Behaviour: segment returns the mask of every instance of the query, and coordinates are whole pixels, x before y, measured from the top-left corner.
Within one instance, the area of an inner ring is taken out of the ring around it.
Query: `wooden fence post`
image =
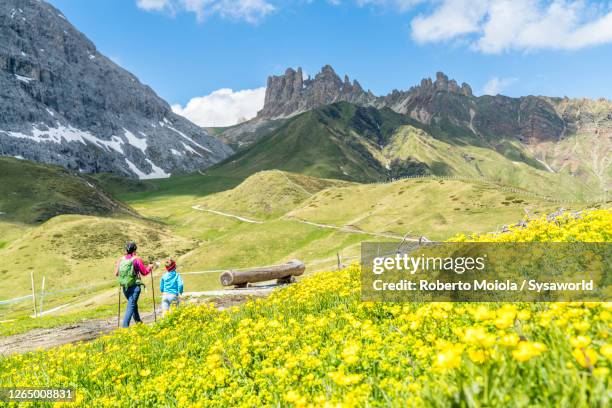
[[[37,317],[37,311],[35,293],[34,282],[33,271],[31,271],[31,284],[33,303],[34,313],[34,317]]]
[[[46,276],[43,276],[42,283],[41,291],[40,308],[40,313],[42,316],[43,312],[44,292],[45,290],[45,282]]]

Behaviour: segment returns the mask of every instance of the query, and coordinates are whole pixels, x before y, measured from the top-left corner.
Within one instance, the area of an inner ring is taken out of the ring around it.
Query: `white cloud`
[[[263,107],[266,87],[243,90],[235,92],[231,89],[225,88],[217,90],[208,95],[191,99],[184,108],[177,104],[172,106],[174,112],[185,117],[195,123],[204,127],[227,126],[233,125],[252,118],[256,115],[257,111]]]
[[[419,15],[413,19],[411,23],[414,39],[418,42],[432,42],[448,40],[457,36],[475,32],[479,29],[478,24],[488,3],[488,0],[455,0],[453,1],[444,1],[433,13],[428,16]]]
[[[412,8],[416,5],[425,1],[426,0],[356,0],[357,5],[361,7],[368,6],[375,6],[379,7],[392,8],[397,10],[401,12],[404,12]]]
[[[169,0],[137,0],[137,6],[142,9],[145,10],[149,11],[153,10],[158,11],[162,10],[169,6]]]
[[[274,11],[275,7],[266,0],[137,0],[137,4],[139,8],[149,11],[169,11],[173,13],[179,11],[194,12],[199,22],[212,15],[218,15],[224,18],[246,21],[253,24],[258,22],[263,18]]]
[[[590,4],[582,0],[444,0],[435,3],[434,9],[430,14],[417,16],[411,22],[413,38],[419,43],[440,42],[455,39],[466,39],[473,49],[486,53],[498,53],[510,50],[575,49],[608,43],[612,43],[612,10],[609,6]]]
[[[501,93],[505,89],[513,83],[517,81],[517,78],[504,78],[492,77],[484,86],[483,90],[483,94],[488,95],[496,95]]]

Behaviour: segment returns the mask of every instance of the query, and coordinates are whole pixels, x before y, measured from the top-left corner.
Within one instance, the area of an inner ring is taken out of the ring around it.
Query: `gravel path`
[[[113,318],[85,320],[80,322],[49,328],[35,329],[28,332],[5,337],[0,337],[0,355],[18,354],[41,349],[45,349],[70,343],[91,341],[108,333],[117,328],[117,318]],[[140,314],[145,323],[151,323],[154,319],[152,313],[144,314]]]
[[[117,329],[117,317],[86,320],[79,322],[48,328],[34,329],[28,332],[4,337],[0,337],[0,355],[20,354],[41,349],[46,349],[71,343],[91,341]],[[267,296],[271,291],[261,291],[257,293],[250,292],[246,293],[228,295],[226,290],[224,296],[213,298],[193,298],[186,300],[191,303],[212,302],[220,310],[245,303],[250,298],[254,296]],[[153,312],[146,313],[141,313],[141,317],[146,325],[154,322]],[[158,320],[162,311],[158,311]]]
[[[219,211],[201,208],[201,207],[197,205],[193,205],[192,209],[205,212],[209,212],[215,214],[231,218],[237,219],[244,222],[251,223],[261,224],[264,222],[256,220],[255,220],[240,216],[223,212]]]

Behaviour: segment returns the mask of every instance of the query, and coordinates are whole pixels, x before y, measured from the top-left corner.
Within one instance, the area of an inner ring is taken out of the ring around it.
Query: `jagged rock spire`
[[[345,101],[364,106],[388,107],[403,113],[410,102],[417,98],[431,96],[437,92],[447,92],[472,97],[472,88],[464,82],[460,87],[455,79],[449,79],[447,75],[441,72],[436,73],[435,82],[430,78],[423,78],[419,85],[407,91],[394,90],[386,96],[378,97],[369,91],[365,91],[357,80],[351,81],[347,74],[342,80],[330,65],[324,65],[313,79],[303,80],[301,67],[296,70],[288,68],[282,76],[269,76],[264,106],[258,115],[258,119],[267,119],[291,116],[320,106],[340,101]]]
[[[274,118],[291,116],[304,111],[324,105],[340,101],[345,101],[362,105],[369,105],[374,103],[377,98],[373,95],[366,93],[357,81],[352,82],[346,74],[343,81],[330,65],[325,65],[313,79],[303,81],[301,67],[296,70],[288,68],[282,76],[270,76],[268,79],[264,107],[258,114],[258,118]]]

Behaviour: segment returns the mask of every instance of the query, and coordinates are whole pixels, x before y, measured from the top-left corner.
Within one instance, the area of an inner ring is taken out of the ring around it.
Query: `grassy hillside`
[[[0,300],[29,294],[30,272],[34,270],[36,290],[40,290],[41,275],[46,275],[49,294],[45,300],[46,309],[70,303],[67,307],[35,321],[9,323],[4,332],[19,331],[26,327],[51,325],[91,316],[112,315],[116,293],[112,269],[126,239],[135,239],[139,242],[140,252],[148,261],[170,255],[177,257],[180,271],[187,272],[259,266],[299,258],[307,263],[307,274],[336,267],[338,253],[344,263],[358,259],[361,241],[397,241],[402,236],[443,239],[459,233],[495,231],[505,224],[511,224],[528,215],[532,217],[543,211],[556,209],[558,205],[531,196],[505,192],[497,185],[458,180],[408,179],[386,184],[357,184],[334,180],[326,180],[278,171],[264,171],[247,178],[241,185],[238,178],[195,174],[166,180],[147,181],[147,189],[121,194],[123,199],[149,221],[131,218],[109,218],[74,215],[57,217],[39,226],[22,226],[2,238],[1,258],[19,260],[9,268],[0,268],[0,276],[15,284],[0,290]],[[217,272],[184,275],[186,291],[201,291],[220,288]],[[0,320],[31,314],[31,302],[0,306]],[[248,223],[226,215],[246,217],[260,223]],[[194,208],[216,210],[227,215],[198,210]]]
[[[16,333],[39,327],[51,327],[87,319],[112,316],[116,313],[117,285],[114,275],[115,263],[123,253],[125,241],[133,239],[139,243],[139,251],[146,263],[170,257],[178,258],[198,245],[197,241],[176,235],[172,230],[159,224],[132,218],[110,218],[75,215],[65,215],[56,217],[39,226],[23,228],[20,236],[14,236],[0,251],[0,257],[11,260],[10,265],[0,266],[0,278],[11,284],[0,287],[0,301],[31,295],[31,272],[33,275],[39,313],[43,276],[45,280],[44,311],[51,313],[36,319],[30,319],[33,310],[31,298],[0,305],[0,322],[0,336]],[[198,287],[211,288],[219,286],[216,275],[213,280],[199,279],[185,281],[191,288]],[[148,277],[145,281],[146,289],[140,303],[144,311],[151,311],[151,297],[150,282]],[[157,271],[155,281],[156,289],[159,284],[160,271]]]
[[[12,298],[28,294],[30,289],[30,271],[36,272],[38,286],[43,275],[48,275],[48,286],[58,288],[65,284],[99,283],[98,275],[85,271],[102,268],[108,257],[106,245],[117,245],[117,238],[131,229],[123,226],[141,221],[121,221],[116,218],[103,218],[104,216],[129,217],[135,213],[131,208],[111,197],[94,179],[72,173],[60,167],[40,164],[12,158],[0,157],[0,256],[8,260],[0,269],[0,278],[11,283],[0,288],[0,299]],[[75,259],[79,256],[73,251],[76,245],[89,252],[81,259]],[[6,306],[0,310],[0,315],[6,314]],[[60,216],[63,214],[80,214],[72,216]],[[74,220],[80,220],[78,228]],[[100,260],[95,259],[100,254]]]
[[[245,177],[261,170],[278,169],[317,177],[342,179],[354,181],[367,181],[385,179],[385,168],[371,155],[377,145],[389,137],[392,132],[403,123],[407,123],[408,119],[387,109],[362,108],[346,103],[338,103],[304,113],[288,121],[278,129],[273,131],[251,147],[247,148],[212,168],[213,172],[217,170],[227,175]]]
[[[385,240],[407,234],[412,237],[426,236],[431,239],[444,239],[457,233],[470,231],[483,232],[498,230],[505,224],[512,224],[527,216],[536,216],[543,211],[558,209],[558,204],[525,194],[507,193],[498,185],[457,180],[408,179],[386,184],[362,184],[340,183],[267,170],[252,176],[236,188],[199,199],[155,201],[155,205],[144,201],[130,202],[142,215],[153,216],[171,226],[176,233],[202,241],[202,245],[180,259],[183,268],[187,270],[215,269],[253,266],[285,261],[297,257],[318,268],[335,264],[336,251],[344,257],[358,256],[359,242],[366,240]],[[223,214],[193,210],[194,205],[219,212]],[[245,217],[260,223],[251,223],[238,220],[230,215]],[[290,184],[284,176],[296,181]],[[309,224],[326,224],[327,227]],[[295,185],[303,187],[310,195]]]
[[[612,190],[612,137],[605,129],[598,133],[581,133],[567,137],[558,143],[542,143],[533,147],[534,154],[538,156],[557,173],[565,175],[567,179],[571,177],[584,187],[594,191],[594,196],[603,192]]]
[[[132,218],[109,218],[75,215],[65,215],[56,217],[37,227],[29,229],[23,236],[14,240],[0,250],[0,257],[11,261],[0,267],[0,278],[12,283],[0,287],[0,299],[6,299],[30,294],[30,272],[35,272],[37,288],[42,275],[46,276],[47,289],[51,291],[84,286],[107,285],[111,286],[115,284],[114,271],[115,261],[122,255],[125,242],[134,239],[138,241],[140,250],[144,257],[150,261],[183,254],[196,245],[193,241],[175,236],[166,228],[162,228],[158,225]]]
[[[298,257],[306,262],[308,273],[336,266],[338,252],[344,262],[358,257],[360,242],[367,240],[397,240],[396,236],[426,236],[431,239],[443,239],[455,234],[468,231],[487,232],[517,221],[526,215],[557,208],[555,204],[540,199],[503,192],[499,186],[458,180],[409,179],[387,184],[357,184],[277,171],[263,171],[243,180],[240,173],[224,174],[225,167],[218,167],[205,173],[143,182],[124,182],[120,179],[99,176],[100,184],[118,193],[120,198],[150,221],[132,218],[110,218],[75,215],[56,217],[39,226],[19,224],[0,239],[0,257],[20,260],[9,268],[0,268],[0,277],[10,279],[15,285],[0,291],[0,300],[28,294],[30,273],[34,271],[38,291],[42,275],[46,275],[48,290],[86,286],[85,290],[49,298],[48,308],[72,301],[72,306],[53,315],[76,311],[74,307],[88,309],[113,304],[115,298],[108,291],[114,289],[113,266],[126,239],[137,239],[144,258],[155,259],[170,255],[178,257],[180,270],[184,272],[246,267],[277,263]],[[218,273],[185,275],[186,291],[199,291],[219,288]],[[21,304],[0,308],[0,315],[30,313],[30,304]],[[226,215],[245,217],[260,223],[249,223]],[[223,214],[200,211],[203,209],[218,211]],[[385,133],[390,141],[393,135]]]
[[[83,177],[90,181],[94,182],[111,195],[115,196],[125,192],[142,192],[155,190],[155,185],[145,181],[107,173],[100,173],[96,174],[91,174],[83,175]]]
[[[471,231],[480,232],[496,230],[504,224],[513,223],[528,215],[533,216],[545,211],[556,208],[557,204],[530,196],[504,192],[497,185],[456,180],[426,179],[408,179],[386,184],[358,185],[329,189],[311,197],[298,208],[288,213],[286,217],[304,219],[319,223],[342,225],[351,225],[364,231],[390,232],[402,235],[409,233],[414,237],[423,235],[435,240],[445,239],[454,231]]]
[[[0,386],[73,386],[77,392],[76,406],[258,406],[304,407],[309,406],[383,407],[516,406],[609,406],[611,348],[610,305],[605,303],[407,303],[361,302],[359,268],[355,266],[343,270],[318,274],[288,288],[274,292],[268,299],[252,301],[241,307],[219,311],[207,305],[180,309],[158,324],[121,330],[89,344],[80,344],[0,359]],[[608,210],[548,222],[543,219],[506,235],[487,237],[491,240],[533,241],[535,237],[561,237],[567,241],[609,241],[612,236],[612,217]],[[137,350],[138,358],[121,350]]]
[[[258,172],[249,177],[236,188],[208,196],[199,203],[200,207],[207,209],[221,209],[225,212],[263,219],[268,218],[276,218],[291,210],[314,194],[327,188],[349,185],[349,183],[337,180],[316,178],[302,175],[274,170]]]
[[[541,163],[533,164],[534,158],[526,153],[512,160],[493,149],[479,146],[451,144],[433,137],[422,129],[406,125],[393,134],[389,142],[382,150],[382,156],[394,171],[400,176],[404,162],[425,164],[427,174],[469,177],[477,178],[482,177],[502,184],[514,186],[560,199],[570,198],[576,200],[591,200],[601,198],[601,188],[598,184],[586,183],[568,172],[556,173],[545,168]],[[513,141],[513,149],[518,152],[522,147]]]
[[[12,158],[0,157],[0,222],[4,221],[28,223],[39,223],[61,214],[109,215],[118,214],[125,214],[131,212],[128,208],[112,198],[98,185],[93,181],[77,175],[57,166],[45,165]]]

